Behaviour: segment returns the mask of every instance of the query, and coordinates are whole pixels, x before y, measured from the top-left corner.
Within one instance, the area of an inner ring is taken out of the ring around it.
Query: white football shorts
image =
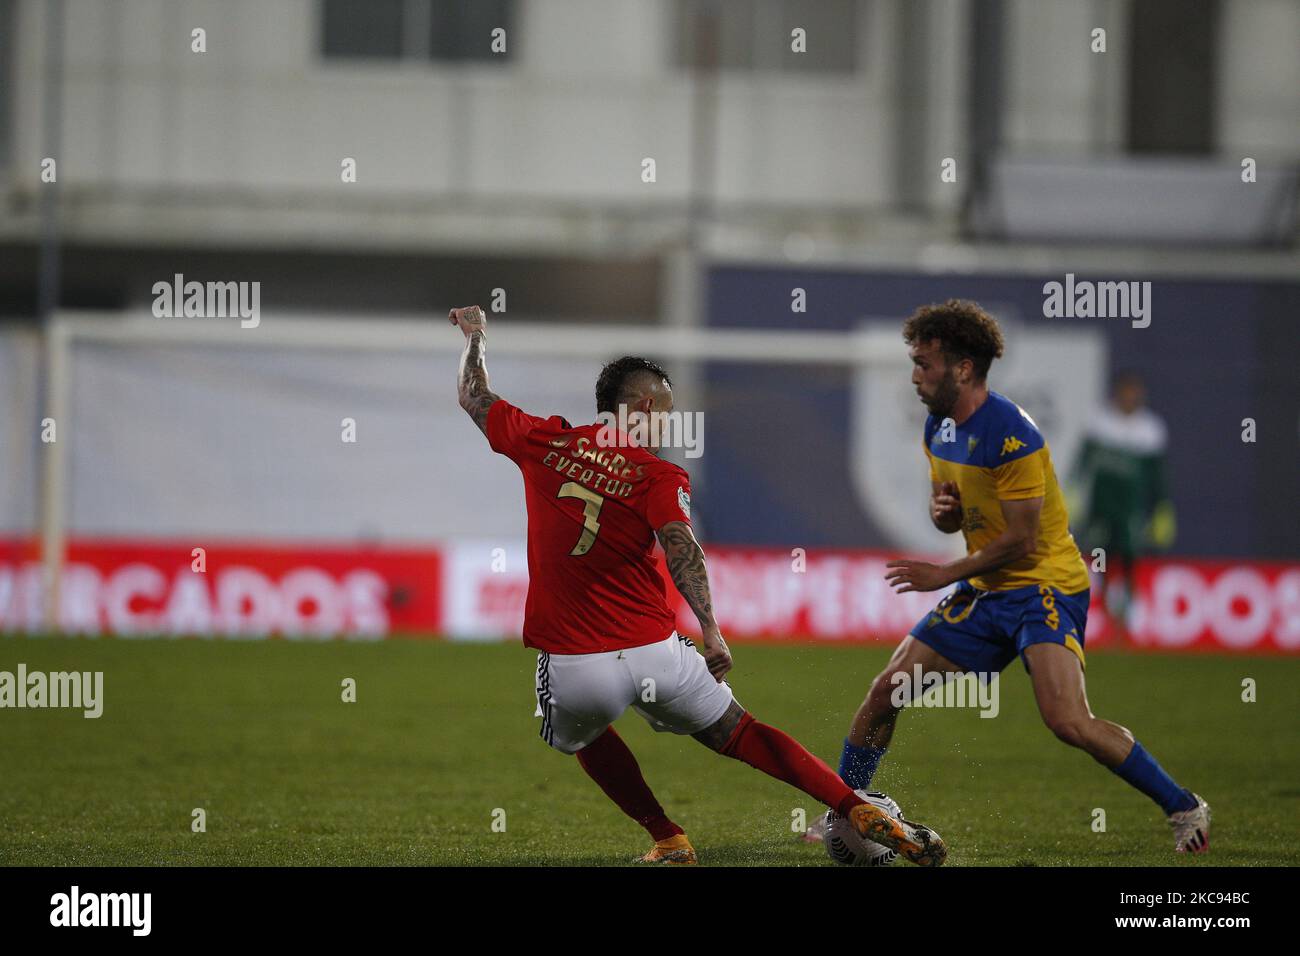
[[[675,632],[663,641],[638,647],[598,653],[569,655],[539,653],[536,676],[537,716],[542,716],[541,736],[551,747],[572,755],[593,741],[631,706],[657,731],[691,735],[707,728],[720,719],[735,698],[728,683],[716,681],[693,643]]]

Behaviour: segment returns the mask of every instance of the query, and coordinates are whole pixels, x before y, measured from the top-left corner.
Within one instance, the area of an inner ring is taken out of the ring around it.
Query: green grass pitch
[[[104,671],[105,708],[98,721],[71,710],[0,710],[0,865],[619,865],[648,848],[648,838],[604,797],[573,760],[547,748],[539,739],[532,687],[535,655],[517,644],[473,645],[426,641],[355,643],[0,639],[0,669]],[[1094,712],[1127,725],[1175,777],[1208,798],[1215,812],[1211,854],[1201,858],[1178,857],[1158,808],[1084,755],[1057,742],[1040,723],[1024,671],[1018,663],[1003,675],[1000,716],[982,720],[974,710],[907,711],[875,785],[896,797],[908,815],[936,827],[950,844],[949,865],[1296,865],[1300,798],[1300,660],[1098,653],[1089,658],[1089,692]],[[683,737],[654,733],[633,713],[617,723],[670,816],[686,828],[706,865],[831,865],[821,849],[793,842],[793,811],[821,812],[805,795]],[[793,734],[833,766],[847,722],[889,648],[736,644],[732,687],[754,715]],[[1258,702],[1242,702],[1242,680],[1257,681]],[[357,681],[357,702],[341,701],[341,681]],[[191,832],[193,809],[206,811],[206,833]],[[1092,830],[1094,807],[1106,812],[1106,832]],[[505,810],[505,832],[492,831],[496,809]]]

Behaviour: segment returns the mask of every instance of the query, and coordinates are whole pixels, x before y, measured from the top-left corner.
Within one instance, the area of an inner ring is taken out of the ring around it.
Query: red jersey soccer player
[[[732,660],[713,615],[704,555],[690,528],[688,473],[620,433],[616,445],[602,444],[602,424],[574,427],[558,416],[542,419],[525,413],[489,390],[485,361],[485,316],[478,306],[450,310],[449,318],[467,337],[458,375],[460,404],[486,436],[493,450],[512,459],[523,474],[528,518],[529,585],[523,631],[525,645],[538,649],[537,692],[544,741],[562,753],[575,754],[582,768],[623,811],[648,831],[656,844],[641,861],[694,864],[697,855],[682,829],[669,819],[644,780],[636,760],[610,724],[631,705],[658,730],[688,734],[715,751],[744,762],[799,789],[847,817],[863,837],[892,848],[919,865],[940,866],[947,854],[942,840],[928,827],[893,818],[860,799],[829,767],[782,731],[753,719],[735,699],[724,679]],[[627,421],[672,409],[671,383],[661,368],[643,359],[627,357],[606,365],[597,383],[597,413],[626,411]],[[702,651],[676,633],[663,579],[652,558],[656,535],[664,549],[673,581],[700,621]]]

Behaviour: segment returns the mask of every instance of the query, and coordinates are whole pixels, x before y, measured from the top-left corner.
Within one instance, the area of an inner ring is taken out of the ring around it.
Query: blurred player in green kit
[[[1100,576],[1101,596],[1120,641],[1127,639],[1134,562],[1152,549],[1167,549],[1173,542],[1176,529],[1174,509],[1166,490],[1166,460],[1167,430],[1163,419],[1146,406],[1145,385],[1136,372],[1122,372],[1115,377],[1110,402],[1091,418],[1073,476],[1083,504],[1078,527],[1087,552],[1100,547],[1105,553],[1105,573]]]

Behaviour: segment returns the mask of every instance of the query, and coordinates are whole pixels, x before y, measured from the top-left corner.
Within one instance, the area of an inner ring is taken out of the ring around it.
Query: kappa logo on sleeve
[[[1025,443],[1021,441],[1014,435],[1005,439],[1002,446],[1001,453],[1004,456],[1009,453],[1017,451],[1021,448],[1025,447]]]
[[[686,518],[690,519],[690,497],[684,488],[679,487],[677,493],[679,506]]]

